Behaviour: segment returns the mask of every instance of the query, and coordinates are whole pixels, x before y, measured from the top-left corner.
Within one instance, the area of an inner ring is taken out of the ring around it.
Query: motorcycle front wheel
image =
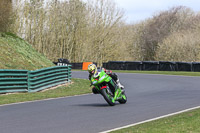
[[[114,99],[113,96],[112,96],[108,93],[106,89],[102,89],[101,92],[102,95],[107,102],[110,106],[114,106],[115,105],[115,101],[112,99]]]
[[[120,104],[125,104],[127,101],[127,96],[124,94],[126,93],[122,94],[122,98],[119,100],[118,100]]]

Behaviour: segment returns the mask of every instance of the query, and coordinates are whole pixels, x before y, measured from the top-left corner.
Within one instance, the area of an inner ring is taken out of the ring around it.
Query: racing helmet
[[[93,75],[97,72],[97,68],[95,64],[92,64],[88,65],[88,72],[92,75]]]

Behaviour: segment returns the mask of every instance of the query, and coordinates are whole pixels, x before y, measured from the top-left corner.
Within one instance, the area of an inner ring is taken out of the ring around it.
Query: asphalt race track
[[[62,98],[56,99],[25,103],[0,106],[0,133],[95,133],[139,122],[161,116],[198,106],[200,106],[200,77],[169,76],[161,75],[135,74],[118,73],[119,77],[122,84],[125,86],[128,99],[127,103],[122,105],[118,103],[116,106],[110,107],[106,102],[101,95],[90,94],[86,95]],[[72,78],[88,78],[88,72],[72,71]]]

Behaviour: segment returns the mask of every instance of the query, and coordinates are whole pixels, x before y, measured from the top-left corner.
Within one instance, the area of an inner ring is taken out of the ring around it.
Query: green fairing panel
[[[99,69],[98,69],[96,74],[94,75],[92,75],[91,80],[92,85],[97,86],[97,85],[102,83],[105,82],[109,82],[111,79],[112,78],[103,71],[105,70]],[[98,80],[95,79],[99,78],[98,79]]]

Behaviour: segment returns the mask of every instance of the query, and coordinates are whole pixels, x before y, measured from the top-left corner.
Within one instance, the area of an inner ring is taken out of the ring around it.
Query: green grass
[[[110,132],[113,133],[200,133],[200,109],[196,109],[196,110],[191,111],[172,116],[157,120],[134,126],[116,131]]]
[[[42,92],[26,93],[17,93],[5,95],[0,94],[0,105],[5,104],[15,103],[29,101],[39,100],[51,98],[55,98],[62,97],[78,95],[83,94],[91,93],[91,90],[89,80],[83,79],[72,79],[72,83],[67,85],[58,87],[55,89],[47,90]]]
[[[54,64],[43,55],[38,52],[34,49],[32,47],[29,43],[18,37],[14,34],[10,33],[1,33],[0,31],[0,50],[1,48],[0,57],[0,69],[17,69],[34,70],[43,68],[48,67],[54,66]]]
[[[141,71],[127,70],[112,70],[113,72],[118,73],[131,73],[146,74],[157,74],[168,75],[172,75],[187,76],[200,76],[200,72],[186,72],[182,71],[184,72],[178,71]],[[74,71],[82,71],[84,70],[76,69],[71,70]]]
[[[113,72],[126,73],[132,73],[147,74],[158,74],[171,75],[175,75],[190,76],[200,76],[200,72],[188,72],[174,71],[135,71],[129,70],[131,71],[125,70],[113,70]]]

